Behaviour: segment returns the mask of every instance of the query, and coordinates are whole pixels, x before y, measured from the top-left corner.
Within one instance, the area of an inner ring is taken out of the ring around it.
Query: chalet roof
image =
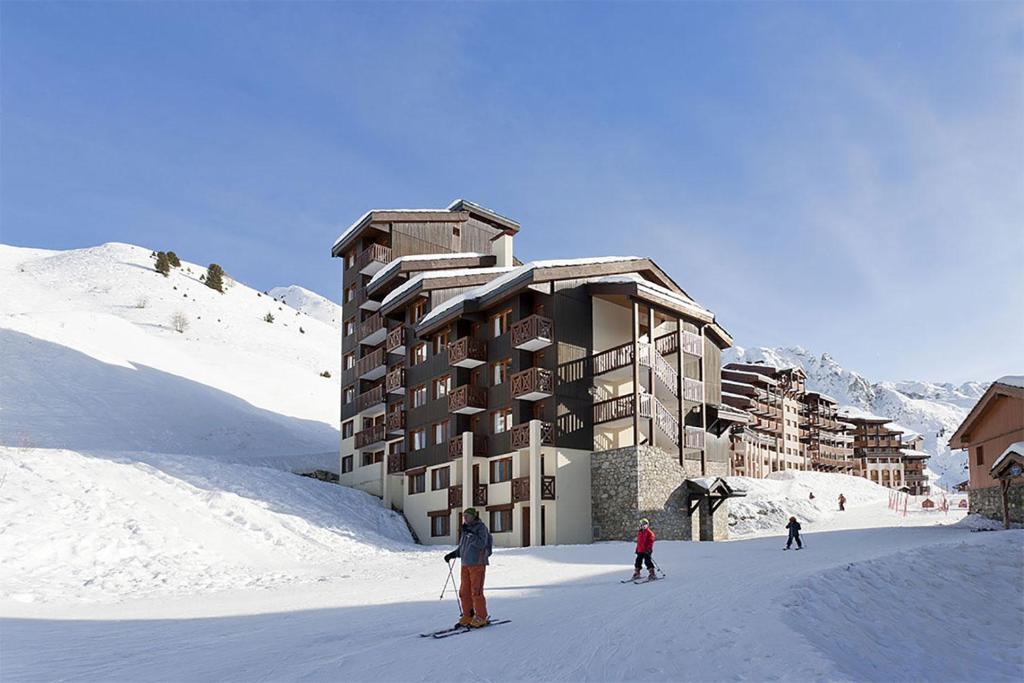
[[[998,472],[999,473],[1013,461],[1024,463],[1024,441],[1012,443],[995,461],[989,471],[995,476]]]
[[[489,255],[472,252],[419,254],[401,256],[394,259],[374,274],[366,286],[368,293],[372,291],[377,284],[404,270],[416,270],[415,264],[419,263],[435,261],[446,263],[451,263],[451,267],[478,265],[482,259]]]
[[[1000,396],[1024,400],[1024,377],[1018,376],[1003,376],[992,383],[968,414],[964,420],[951,436],[948,442],[950,448],[955,449],[965,448],[968,444],[964,435],[969,435],[974,425],[982,416],[992,401]]]
[[[727,372],[736,375],[747,377],[756,382],[762,382],[771,386],[778,386],[778,381],[769,376],[758,373],[741,370],[730,367],[733,364],[728,364],[722,368],[722,373]]]
[[[719,419],[730,422],[746,424],[751,422],[753,418],[750,414],[743,410],[724,404],[718,404],[717,407]],[[747,397],[737,397],[745,399]]]
[[[812,396],[816,396],[820,399],[835,404],[839,403],[835,398],[822,392],[808,391],[805,395]]]
[[[464,221],[470,215],[466,212],[457,212],[447,209],[371,209],[365,213],[343,230],[332,246],[332,256],[339,256],[342,248],[353,239],[366,227],[375,222],[398,222],[455,220]]]
[[[712,497],[722,498],[739,497],[746,496],[746,491],[734,488],[722,477],[704,477],[700,478],[690,479],[685,480],[685,486],[691,492]]]
[[[386,295],[382,301],[381,310],[384,314],[399,305],[401,301],[424,290],[441,289],[457,286],[479,286],[515,269],[514,267],[490,267],[482,268],[445,269],[420,272]]]
[[[913,458],[929,458],[931,457],[929,453],[915,449],[901,448],[900,453],[905,456]]]
[[[838,409],[837,413],[839,417],[847,421],[854,422],[877,423],[887,423],[891,422],[890,418],[875,415],[854,406],[843,406]]]
[[[471,201],[459,198],[451,202],[447,208],[448,211],[465,211],[477,218],[489,223],[501,229],[510,234],[515,234],[520,228],[520,224],[516,221],[501,214],[493,210]]]

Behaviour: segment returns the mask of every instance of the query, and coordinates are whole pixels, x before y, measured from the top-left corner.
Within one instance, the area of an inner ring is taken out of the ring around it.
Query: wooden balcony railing
[[[657,425],[664,433],[668,435],[673,443],[678,446],[679,444],[679,423],[677,417],[658,400],[655,398],[652,399],[655,411],[655,421]]]
[[[511,433],[511,448],[514,450],[524,449],[530,446],[529,422],[512,426]],[[553,424],[548,422],[541,422],[540,437],[540,446],[550,446],[554,445],[554,433]]]
[[[383,403],[385,398],[384,387],[381,383],[358,396],[356,400],[356,405],[357,411],[361,412]]]
[[[703,356],[703,344],[701,336],[691,332],[685,331],[682,333],[683,341],[683,352],[696,356],[701,357]]]
[[[385,441],[385,423],[380,423],[356,433],[355,438],[355,447],[358,449],[365,448],[377,443]]]
[[[684,399],[690,401],[699,402],[703,402],[703,383],[702,381],[689,378],[684,378],[683,390],[684,392]]]
[[[513,503],[520,502],[528,502],[530,498],[530,476],[525,476],[512,479],[511,484],[511,495]],[[541,476],[541,500],[556,500],[555,481],[555,476]]]
[[[406,330],[405,326],[399,326],[389,331],[386,336],[385,349],[387,353],[401,354],[405,354],[406,338]]]
[[[476,367],[486,362],[487,358],[487,343],[483,340],[471,337],[463,337],[448,344],[449,365],[455,367],[464,367],[469,368]]]
[[[514,323],[510,329],[511,343],[514,348],[530,351],[537,351],[550,345],[553,340],[553,321],[548,318],[535,314]]]
[[[472,447],[474,457],[486,457],[487,453],[487,436],[475,434],[472,437]],[[463,456],[463,440],[461,434],[449,440],[448,447],[449,456],[452,460]]]
[[[460,414],[473,414],[486,410],[488,398],[486,388],[474,385],[462,385],[452,390],[448,395],[449,405],[449,412]]]
[[[670,355],[678,350],[678,333],[672,332],[665,335],[655,338],[655,347],[660,354],[665,355]]]
[[[633,360],[633,344],[630,342],[606,350],[598,353],[593,356],[593,365],[592,374],[596,376],[624,367],[629,366]]]
[[[448,498],[447,503],[449,509],[461,508],[463,504],[462,499],[462,492],[463,488],[462,485],[450,485],[448,489]]]
[[[373,244],[356,256],[353,267],[359,272],[365,274],[373,274],[391,260],[391,248],[380,244]]]
[[[634,403],[634,396],[630,394],[595,403],[593,407],[594,413],[594,425],[609,422],[633,416],[636,407]],[[650,417],[650,394],[641,394],[639,398],[640,402],[640,417]]]
[[[387,471],[389,474],[402,473],[405,469],[405,454],[402,452],[398,452],[387,455]]]
[[[385,378],[385,389],[387,393],[404,393],[406,381],[406,373],[405,369],[400,367],[392,370],[388,372]]]
[[[533,367],[521,372],[516,373],[511,376],[511,394],[514,399],[533,401],[550,397],[554,391],[554,372],[545,368]]]
[[[488,505],[488,484],[475,484],[473,492],[473,505],[477,507],[482,507]]]
[[[379,348],[356,360],[356,373],[359,378],[364,379],[375,379],[383,375],[386,370],[385,365],[385,355],[383,349]]]
[[[705,446],[705,432],[702,428],[694,426],[685,426],[684,431],[685,447],[691,449],[703,449]]]
[[[404,410],[396,410],[388,413],[386,417],[386,422],[387,432],[390,434],[401,434],[405,429],[406,420],[405,419],[406,414]]]
[[[362,343],[369,344],[376,344],[383,340],[386,335],[386,330],[384,318],[379,313],[375,313],[359,324],[357,335],[357,339]]]

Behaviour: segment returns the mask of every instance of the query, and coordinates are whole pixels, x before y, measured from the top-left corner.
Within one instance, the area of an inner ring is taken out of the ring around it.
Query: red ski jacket
[[[636,552],[652,552],[655,541],[655,534],[650,528],[638,530],[637,537]]]

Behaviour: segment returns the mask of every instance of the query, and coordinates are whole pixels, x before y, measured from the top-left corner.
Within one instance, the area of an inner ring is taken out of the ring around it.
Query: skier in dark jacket
[[[637,535],[636,550],[635,571],[632,577],[633,580],[640,578],[641,568],[642,563],[646,564],[649,573],[648,580],[656,580],[655,568],[652,558],[652,554],[655,541],[655,534],[650,528],[648,519],[641,519]]]
[[[479,628],[488,624],[488,615],[483,590],[488,559],[492,552],[492,538],[487,528],[479,518],[477,510],[471,507],[464,511],[458,548],[444,556],[445,561],[449,562],[455,558],[461,558],[461,586],[459,592],[462,614],[458,625]]]
[[[797,542],[797,549],[802,549],[802,542],[799,534],[801,527],[795,516],[791,516],[786,527],[789,533],[788,539],[784,550],[790,549],[793,542]]]
[[[845,496],[841,493],[839,496],[838,500],[839,508],[840,511],[845,511],[845,506],[846,500]]]

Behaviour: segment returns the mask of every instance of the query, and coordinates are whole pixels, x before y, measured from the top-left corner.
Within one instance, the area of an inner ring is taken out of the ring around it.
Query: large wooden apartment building
[[[716,506],[695,506],[683,499],[686,479],[728,474],[727,430],[736,414],[721,404],[720,352],[732,342],[711,311],[698,304],[651,259],[636,256],[518,262],[512,250],[518,222],[462,199],[441,210],[378,210],[367,212],[336,240],[331,254],[344,260],[343,287],[341,483],[366,490],[403,512],[422,542],[454,543],[461,509],[473,506],[482,511],[498,545],[577,543],[629,536],[639,515],[651,516],[666,538],[721,537],[726,522]],[[707,480],[690,489],[708,491]]]

